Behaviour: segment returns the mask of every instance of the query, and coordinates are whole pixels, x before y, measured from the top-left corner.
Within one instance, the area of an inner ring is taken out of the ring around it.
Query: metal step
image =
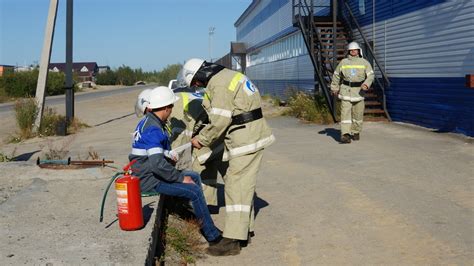
[[[365,106],[372,107],[380,106],[381,108],[382,104],[378,101],[375,101],[371,100],[369,101],[365,101]]]
[[[333,25],[333,22],[331,21],[318,21],[314,23],[316,23],[316,25]],[[336,21],[337,26],[338,25],[340,25],[343,23],[340,21]]]
[[[340,43],[336,43],[336,47],[341,46],[343,46],[344,48],[339,48],[337,49],[341,49],[345,50],[345,45],[346,46],[347,44],[344,42],[338,42]],[[335,45],[333,43],[325,42],[321,42],[322,47],[323,46],[327,46],[332,47]]]
[[[333,27],[331,26],[318,26],[318,29],[325,30],[331,30],[332,33]],[[345,31],[345,28],[341,26],[337,26],[336,29],[338,31]]]
[[[384,116],[364,116],[364,121],[371,122],[388,122],[388,119]]]
[[[328,52],[332,54],[333,53],[333,49],[321,49],[322,52],[327,53],[328,53]],[[338,53],[342,53],[340,52],[345,53],[346,51],[346,49],[341,48],[337,48],[336,50]]]
[[[320,40],[332,41],[333,39],[334,38],[322,37],[321,36]],[[344,37],[337,37],[336,40],[348,40],[348,38]]]
[[[380,109],[367,109],[367,107],[364,111],[364,114],[385,114],[384,110]]]

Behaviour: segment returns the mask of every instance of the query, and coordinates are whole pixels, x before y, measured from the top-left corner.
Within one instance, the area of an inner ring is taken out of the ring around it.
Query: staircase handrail
[[[365,36],[365,35],[362,30],[349,5],[346,0],[340,0],[344,5],[350,16],[351,21],[355,24],[361,36],[365,43],[369,43]],[[371,45],[367,45],[368,50],[382,76],[388,88],[390,85],[390,79],[389,81],[388,76],[386,73],[382,68],[376,57],[374,52],[371,47]],[[386,102],[385,86],[379,80],[375,75],[375,72],[374,74],[375,78],[374,79],[377,84],[378,84],[382,91],[382,101],[383,109],[389,121],[391,121],[391,118],[388,112]],[[344,13],[345,12],[340,12],[342,16],[346,17]]]
[[[351,21],[355,24],[361,36],[365,43],[369,43],[365,36],[365,35],[362,30],[349,5],[346,0],[340,0],[344,5],[350,16]],[[379,70],[388,86],[390,86],[390,82],[387,75],[380,65],[375,55],[375,54],[370,45],[366,45]],[[340,13],[344,16],[344,11]],[[384,89],[383,85],[381,89]]]
[[[305,40],[305,44],[310,55],[310,58],[312,62],[314,67],[316,68],[318,62],[314,55],[310,46],[311,40],[308,40],[308,36],[305,33],[308,31],[305,26],[303,19],[304,16],[311,17],[310,22],[310,27],[311,27],[310,31],[312,31],[315,26],[313,19],[312,20],[313,15],[313,11],[312,6],[313,0],[310,0],[311,5],[307,4],[307,0],[298,0],[298,23],[303,33],[302,35]],[[321,87],[322,85],[322,90],[326,99],[332,117],[334,122],[338,122],[335,115],[335,108],[332,103],[330,94],[325,80],[320,71],[315,71],[318,76],[318,82]],[[293,14],[295,6],[295,0],[293,0]],[[319,36],[316,36],[319,45]],[[303,16],[301,15],[302,10],[303,12]],[[304,1],[304,4],[301,2]],[[295,18],[295,16],[292,17]]]

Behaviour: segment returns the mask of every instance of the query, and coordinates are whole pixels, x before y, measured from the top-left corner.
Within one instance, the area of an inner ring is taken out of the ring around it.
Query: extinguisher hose
[[[106,190],[104,192],[101,205],[100,213],[100,217],[99,222],[102,222],[103,220],[103,214],[106,197],[110,188],[110,187],[115,180],[118,176],[124,174],[124,172],[118,172],[113,176],[107,186]]]

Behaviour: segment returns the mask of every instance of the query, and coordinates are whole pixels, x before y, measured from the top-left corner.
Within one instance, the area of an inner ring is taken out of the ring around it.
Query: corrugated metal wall
[[[393,84],[387,91],[388,108],[393,120],[408,122],[443,131],[454,131],[474,137],[474,89],[465,88],[464,75],[474,72],[474,0],[393,0],[375,1],[375,16],[373,16],[373,0],[348,0],[367,38],[375,43],[376,55]],[[271,1],[267,0],[260,3],[237,29],[239,41],[246,42],[251,49],[265,45],[270,45],[282,37],[295,31],[291,24],[292,18],[291,1],[279,0]],[[249,77],[253,79],[259,88],[268,94],[282,95],[286,87],[294,85],[312,89],[314,83],[313,70],[309,56],[305,55],[279,61],[252,66],[247,69]],[[360,36],[354,31],[355,39],[361,40]],[[325,0],[318,0],[325,4]]]
[[[403,5],[398,1],[376,1],[374,19],[372,1],[365,1],[365,15],[361,15],[358,0],[351,0],[352,11],[357,14],[358,20],[361,24],[366,37],[371,40],[375,39],[375,50],[378,58],[393,84],[387,92],[387,105],[393,120],[413,123],[443,131],[453,131],[474,136],[474,89],[465,88],[464,75],[474,72],[474,1],[469,0],[433,1],[413,1],[408,4]],[[362,41],[357,31],[353,31],[357,40]]]
[[[237,41],[246,43],[249,50],[258,54],[258,50],[267,47],[271,47],[287,36],[295,34],[301,37],[301,33],[292,25],[292,1],[286,0],[267,0],[259,3],[240,24],[237,28]],[[246,70],[247,75],[257,86],[262,94],[268,94],[282,98],[286,98],[288,89],[293,88],[305,91],[310,91],[314,89],[314,73],[310,57],[306,54],[290,58],[267,63],[258,64],[249,66]]]
[[[314,75],[311,61],[307,55],[306,55],[273,62],[261,64],[254,66],[248,68],[246,74],[257,86],[262,93],[280,97],[285,99],[288,95],[288,89],[296,89],[304,91],[312,91],[314,88]]]
[[[262,0],[237,28],[237,40],[240,42],[245,42],[248,46],[250,48],[258,44],[267,39],[269,39],[283,31],[287,30],[288,28],[292,28],[292,3],[288,0]]]

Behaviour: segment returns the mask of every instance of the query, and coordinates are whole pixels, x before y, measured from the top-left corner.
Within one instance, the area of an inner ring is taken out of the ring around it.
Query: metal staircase
[[[364,42],[368,43],[357,21],[345,0],[332,0],[333,5],[318,5],[313,2],[321,2],[323,1],[303,0],[293,0],[293,25],[300,29],[314,67],[315,79],[319,90],[323,93],[334,120],[336,123],[336,98],[330,94],[330,85],[335,67],[345,57],[347,44],[353,40],[352,29],[357,29]],[[385,98],[385,90],[390,84],[388,78],[375,57],[372,48],[368,45],[365,52],[372,58],[375,63],[373,67],[376,74],[373,85],[365,95],[365,107],[364,119],[367,121],[385,121],[391,119],[386,109]],[[331,16],[321,16],[315,15],[320,13],[324,10],[332,9]],[[335,9],[334,4],[339,8]]]

